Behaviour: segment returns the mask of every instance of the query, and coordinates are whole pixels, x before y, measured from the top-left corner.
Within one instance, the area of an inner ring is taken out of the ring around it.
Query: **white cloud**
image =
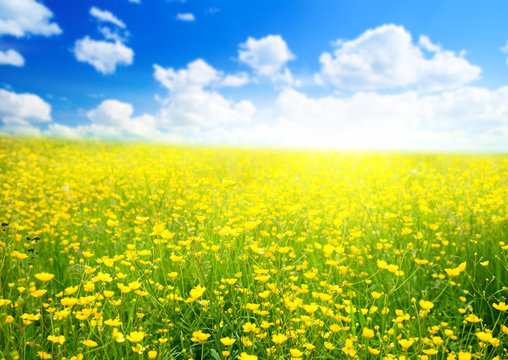
[[[129,2],[134,3],[140,4],[141,2],[141,0],[129,0]]]
[[[0,90],[0,117],[4,123],[3,131],[37,135],[52,135],[70,137],[125,138],[178,142],[185,141],[209,143],[246,144],[327,148],[370,149],[473,150],[508,151],[508,87],[491,90],[473,87],[465,87],[434,94],[425,94],[411,90],[396,94],[381,94],[374,92],[357,92],[350,96],[330,96],[313,98],[302,92],[287,88],[281,92],[273,105],[263,110],[258,110],[248,101],[235,102],[210,89],[215,81],[220,83],[222,77],[212,76],[213,72],[201,64],[190,63],[184,70],[160,69],[157,76],[170,92],[156,115],[144,114],[135,117],[132,104],[111,99],[103,101],[95,108],[85,113],[91,123],[74,127],[51,123],[46,130],[39,130],[37,123],[50,121],[50,106],[37,96],[30,94],[17,94],[4,90]],[[196,75],[208,73],[208,81],[198,83]],[[165,78],[166,73],[173,74],[169,80]]]
[[[235,75],[228,75],[223,78],[221,82],[221,86],[232,87],[237,87],[242,86],[248,83],[249,81],[249,77],[247,73],[243,72],[242,72]]]
[[[10,49],[11,50],[4,51],[0,51],[0,65],[8,65],[17,66],[19,67],[24,66],[25,61],[24,60],[23,56],[18,52],[14,50]]]
[[[436,52],[441,51],[441,46],[436,44],[432,43],[429,37],[425,35],[421,35],[419,38],[419,44],[421,48],[426,50],[430,52]]]
[[[105,23],[108,25],[98,26],[98,30],[104,37],[108,41],[100,40],[94,40],[87,36],[81,39],[76,40],[73,51],[75,56],[78,61],[87,63],[93,66],[99,72],[106,74],[111,74],[115,72],[118,65],[123,65],[125,66],[133,64],[134,51],[124,44],[129,36],[129,33],[124,22],[108,11],[100,9],[96,7],[90,7],[90,14],[101,23]],[[109,24],[115,25],[110,28]]]
[[[85,38],[77,40],[74,47],[74,55],[78,61],[87,63],[93,66],[98,71],[104,74],[110,74],[115,72],[117,65],[131,65],[133,61],[134,53],[132,49],[126,46],[119,41],[114,42],[93,40],[86,36]]]
[[[10,91],[0,89],[0,118],[4,124],[4,128],[16,128],[31,127],[33,123],[51,122],[51,106],[37,95],[26,93],[20,94]]]
[[[336,49],[333,54],[325,52],[320,57],[321,71],[316,77],[317,83],[329,83],[339,88],[353,90],[369,90],[412,87],[427,91],[435,91],[456,88],[477,79],[481,71],[480,67],[470,64],[461,54],[457,55],[453,51],[442,50],[440,46],[434,45],[427,36],[420,37],[419,45],[413,44],[411,34],[401,26],[391,25],[384,25],[377,28],[368,30],[352,41],[335,41]],[[432,54],[431,58],[426,58],[423,49]]]
[[[240,44],[239,57],[239,61],[246,64],[256,71],[257,74],[270,77],[275,81],[279,80],[283,80],[287,82],[292,82],[292,76],[286,66],[287,62],[295,58],[285,42],[280,35],[269,35],[258,40],[249,37],[245,43]]]
[[[195,16],[191,13],[178,13],[176,17],[176,19],[181,21],[190,22],[195,21]]]
[[[211,127],[226,123],[245,123],[250,121],[256,110],[252,103],[246,100],[237,102],[224,98],[221,94],[208,88],[215,84],[221,85],[222,73],[210,66],[201,58],[188,64],[187,68],[176,71],[172,68],[164,69],[158,65],[154,65],[154,78],[170,91],[169,95],[163,102],[163,107],[158,114],[158,119],[162,127],[169,129],[176,127],[186,127],[190,126]]]
[[[58,24],[51,21],[53,14],[49,9],[42,4],[34,0],[2,0],[0,3],[0,35],[9,35],[17,37],[22,37],[30,34],[46,36],[57,35],[63,32]]]
[[[164,134],[159,131],[156,127],[156,122],[154,117],[148,114],[144,114],[139,116],[133,116],[134,110],[131,104],[112,99],[102,101],[96,108],[94,108],[85,113],[90,123],[73,127],[55,123],[50,125],[42,134],[54,136],[72,138],[90,137],[94,138],[133,139],[158,140],[164,140]]]
[[[154,65],[155,70],[154,74],[154,78],[171,91],[178,92],[199,89],[209,85],[214,82],[218,81],[221,77],[221,73],[212,67],[203,60],[202,59],[198,59],[188,64],[187,68],[176,71],[172,68],[165,69],[158,65]]]
[[[90,15],[91,15],[101,22],[111,23],[123,29],[124,28],[126,27],[125,23],[115,16],[115,15],[108,11],[104,10],[102,10],[94,6],[90,10]]]
[[[349,97],[339,97],[331,96],[315,99],[292,89],[286,89],[279,96],[273,109],[274,125],[273,133],[277,133],[276,124],[286,124],[290,145],[301,145],[342,148],[407,149],[464,149],[475,150],[499,147],[503,136],[506,142],[502,148],[507,149],[508,134],[499,130],[496,145],[487,143],[488,135],[495,129],[504,129],[508,124],[508,86],[492,91],[480,88],[467,87],[437,94],[422,95],[414,91],[407,91],[399,94],[385,95],[372,92],[358,92]]]
[[[126,42],[129,35],[130,35],[128,31],[127,30],[119,31],[118,29],[114,29],[114,30],[107,26],[99,26],[98,28],[99,32],[103,35],[105,39],[109,40],[118,41],[122,43]]]
[[[56,137],[72,139],[82,138],[82,136],[76,129],[76,128],[57,123],[50,123],[46,131],[43,132],[43,134]]]
[[[160,110],[158,115],[161,126],[167,129],[172,129],[173,126],[184,126],[215,127],[221,124],[228,123],[245,123],[250,121],[256,110],[255,106],[250,102],[245,100],[237,102],[224,98],[222,95],[215,91],[205,91],[201,89],[193,92],[172,94],[166,101],[166,105]]]
[[[99,136],[103,132],[111,135],[118,136],[126,135],[150,139],[157,134],[155,119],[152,115],[144,114],[137,117],[133,117],[134,110],[131,104],[118,101],[119,100],[110,99],[102,102],[98,107],[91,110],[86,114],[92,123],[88,128],[82,128]]]

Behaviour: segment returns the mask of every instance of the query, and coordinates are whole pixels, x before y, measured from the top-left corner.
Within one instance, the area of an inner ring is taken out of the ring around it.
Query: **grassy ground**
[[[449,155],[352,153],[257,150],[0,138],[0,216],[3,223],[0,235],[0,359],[145,359],[380,359],[507,359],[507,322],[508,236],[507,213],[508,185],[508,155]]]

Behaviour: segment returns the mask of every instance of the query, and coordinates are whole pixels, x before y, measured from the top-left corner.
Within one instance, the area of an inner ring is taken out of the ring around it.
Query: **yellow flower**
[[[79,301],[78,299],[70,297],[65,297],[60,300],[61,305],[66,306],[72,306],[78,303]]]
[[[52,357],[52,355],[47,353],[43,351],[39,351],[37,352],[40,358],[43,359],[51,359]]]
[[[309,343],[305,343],[304,345],[307,350],[311,350],[315,349],[315,346],[313,344]]]
[[[255,330],[257,326],[258,325],[248,322],[242,326],[244,332],[248,332],[255,331]]]
[[[457,267],[452,269],[448,268],[445,268],[445,272],[451,277],[455,277],[457,276],[464,271],[465,271],[467,264],[467,262],[463,262],[458,266]]]
[[[10,300],[0,298],[0,307],[2,306],[6,306],[11,304],[13,302]]]
[[[375,336],[373,335],[375,335],[373,330],[365,327],[366,328],[363,328],[362,336],[366,338],[371,338]]]
[[[275,334],[277,335],[272,335],[272,341],[276,344],[280,344],[286,341],[287,340],[287,336],[283,334]]]
[[[345,345],[341,350],[346,354],[353,357],[356,355],[356,351],[354,347],[353,341],[350,339],[346,339],[346,341]]]
[[[245,307],[247,310],[255,311],[259,309],[258,308],[260,307],[260,304],[248,303],[245,306]]]
[[[119,318],[114,318],[116,319],[109,319],[105,321],[104,322],[105,325],[113,327],[117,327],[122,325],[122,323]]]
[[[46,292],[47,294],[47,290],[43,289],[39,289],[34,291],[33,291],[29,294],[32,294],[30,295],[37,298],[43,296]]]
[[[15,250],[12,253],[12,257],[14,257],[20,260],[21,260],[25,259],[29,257],[27,254],[21,253],[19,251]]]
[[[225,337],[220,339],[221,343],[225,345],[225,346],[229,346],[234,344],[236,341],[236,339],[234,339],[227,337]]]
[[[374,349],[369,346],[368,349],[369,352],[373,355],[378,355],[380,352],[380,350],[376,349]]]
[[[189,303],[195,301],[203,295],[206,290],[206,287],[202,287],[201,285],[198,285],[189,291],[190,298],[189,298],[185,301]]]
[[[371,293],[371,294],[374,299],[378,299],[384,294],[382,293],[381,293],[374,291],[372,292]]]
[[[387,265],[386,269],[390,272],[394,273],[398,271],[399,267],[399,266],[394,264],[390,264],[388,265]]]
[[[64,294],[68,296],[73,294],[78,291],[78,286],[73,286],[75,287],[70,286],[72,287],[68,287],[64,290]]]
[[[132,343],[136,343],[142,341],[145,336],[145,334],[144,332],[140,332],[134,331],[135,332],[130,332],[130,333],[127,337],[126,335],[127,340]]]
[[[206,340],[212,335],[205,333],[204,333],[200,330],[193,332],[191,340],[194,342],[201,342]]]
[[[43,282],[47,282],[53,279],[54,278],[54,274],[49,273],[45,272],[41,272],[43,273],[38,273],[34,275],[35,278]]]
[[[337,332],[341,330],[341,327],[335,324],[331,324],[333,325],[330,325],[330,330],[333,332]]]
[[[290,349],[291,356],[295,358],[299,358],[303,356],[303,352],[298,349],[294,348],[295,349]]]
[[[141,287],[141,283],[137,281],[135,281],[130,283],[129,282],[128,287],[132,290],[136,290],[140,288]]]
[[[423,349],[422,351],[427,355],[434,355],[438,353],[438,350],[434,349]]]
[[[254,355],[250,355],[245,352],[242,352],[238,358],[238,360],[258,360],[258,357]]]
[[[467,321],[473,323],[482,322],[483,320],[474,314],[472,314],[468,315],[465,319]]]
[[[87,347],[97,347],[98,345],[98,343],[92,340],[86,339],[88,340],[83,340],[81,343]]]
[[[176,262],[180,262],[183,258],[183,256],[181,256],[171,255],[170,258],[171,261]]]
[[[148,358],[151,359],[155,359],[157,356],[157,351],[153,350],[149,351],[148,352]]]
[[[325,340],[324,345],[327,350],[331,350],[335,349],[335,347],[332,343],[328,342],[326,342]]]
[[[65,341],[65,337],[61,335],[61,336],[48,335],[47,340],[52,341],[50,342],[56,343],[62,345]]]
[[[465,352],[459,351],[458,358],[458,360],[471,360],[472,358],[472,354],[468,352]]]
[[[414,341],[413,339],[402,339],[398,340],[399,344],[404,348],[402,349],[407,349],[411,347],[413,345]]]
[[[493,307],[499,311],[505,312],[504,311],[508,310],[508,305],[504,302],[499,302],[498,304],[494,303],[493,302]]]
[[[131,348],[132,350],[140,355],[142,354],[145,349],[142,345],[138,343],[138,344],[135,345],[137,346],[132,346]]]
[[[309,304],[311,305],[303,305],[304,310],[308,313],[311,314],[315,312],[318,308],[318,304],[314,303]]]
[[[421,300],[419,302],[420,307],[425,310],[429,310],[433,308],[434,306],[434,305],[431,301]]]
[[[492,334],[484,332],[477,332],[476,335],[480,341],[486,342],[490,342],[492,339]]]
[[[115,328],[113,330],[113,334],[112,334],[114,338],[117,343],[121,343],[125,342],[125,338],[123,334]]]

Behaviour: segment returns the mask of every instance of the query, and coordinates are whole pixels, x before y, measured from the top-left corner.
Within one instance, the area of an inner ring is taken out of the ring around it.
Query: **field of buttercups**
[[[508,359],[508,213],[508,155],[361,153],[178,146],[86,141],[69,141],[0,137],[0,359],[236,359],[240,360],[273,359],[456,359]]]

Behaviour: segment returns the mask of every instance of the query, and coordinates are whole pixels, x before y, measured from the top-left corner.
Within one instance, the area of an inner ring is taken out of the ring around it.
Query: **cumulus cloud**
[[[49,36],[61,34],[62,30],[57,23],[52,22],[53,14],[48,8],[35,0],[4,0],[0,2],[0,37],[6,35],[13,36],[18,38],[33,35]],[[0,65],[24,66],[25,61],[22,55],[13,49],[5,51],[0,51]]]
[[[203,129],[192,136],[202,142],[321,148],[350,149],[387,149],[477,151],[508,151],[508,101],[508,87],[493,90],[471,87],[466,87],[436,94],[425,94],[415,91],[407,91],[397,94],[380,94],[373,92],[357,92],[350,96],[329,96],[313,98],[302,92],[291,89],[284,89],[270,108],[258,111],[254,120],[246,124],[235,124]]]
[[[243,72],[233,75],[228,75],[223,78],[221,82],[221,85],[227,87],[237,87],[242,86],[248,83],[249,81],[249,77],[247,73]]]
[[[188,126],[211,127],[226,123],[245,123],[250,121],[256,110],[255,106],[250,102],[245,100],[237,102],[227,99],[217,92],[209,88],[214,84],[220,84],[223,74],[210,66],[201,58],[188,64],[185,69],[174,70],[173,68],[163,68],[158,65],[154,65],[154,78],[169,90],[169,95],[163,102],[163,107],[158,114],[159,124],[167,129],[182,126]]]
[[[419,44],[414,44],[410,33],[401,26],[391,25],[384,25],[377,28],[368,30],[355,39],[348,41],[335,41],[336,48],[333,54],[326,52],[320,56],[321,72],[315,76],[318,83],[328,83],[342,89],[355,90],[371,90],[412,87],[426,91],[434,91],[457,88],[479,78],[481,68],[471,64],[460,54],[448,50],[444,50],[439,46],[432,43],[428,37],[424,36],[420,37]],[[430,53],[426,56],[425,52]]]
[[[96,135],[104,132],[116,136],[125,135],[129,135],[137,137],[150,139],[158,132],[156,129],[155,118],[147,113],[140,116],[133,117],[134,110],[131,104],[112,99],[102,102],[98,107],[91,110],[86,114],[92,123],[87,129]]]
[[[134,112],[134,108],[131,104],[119,101],[115,99],[109,99],[103,101],[96,107],[88,111],[86,115],[90,123],[73,127],[55,123],[49,125],[47,130],[42,133],[48,135],[71,138],[78,138],[85,137],[113,139],[126,139],[163,140],[171,137],[162,133],[157,129],[155,117],[146,113],[139,116],[133,116]]]
[[[198,90],[219,80],[221,76],[221,73],[208,64],[202,59],[197,59],[187,65],[187,68],[178,70],[171,68],[166,69],[156,64],[154,66],[154,78],[158,81],[172,92],[181,92]]]
[[[128,40],[127,39],[130,34],[127,30],[120,31],[117,29],[113,29],[107,26],[98,26],[98,31],[103,35],[105,39],[109,40],[113,40],[114,42],[118,41],[119,42],[124,43]]]
[[[493,129],[502,129],[506,127],[508,116],[508,86],[492,91],[483,88],[465,87],[436,94],[424,95],[415,91],[408,91],[397,94],[381,94],[373,92],[358,92],[348,97],[331,96],[319,98],[312,98],[303,93],[290,89],[284,90],[279,96],[273,108],[274,124],[284,123],[289,132],[294,131],[292,142],[313,146],[355,148],[363,148],[476,149],[489,148],[493,146],[484,140]],[[498,132],[497,147],[501,144],[502,135],[508,145],[506,133]]]
[[[372,149],[471,150],[508,151],[508,86],[493,90],[474,87],[465,87],[437,93],[423,93],[411,90],[396,94],[381,94],[374,92],[357,92],[348,96],[311,97],[304,93],[293,89],[283,89],[272,106],[259,110],[246,100],[237,102],[225,98],[211,87],[214,82],[220,82],[222,78],[203,64],[190,63],[186,68],[177,70],[160,68],[156,78],[170,91],[156,115],[144,114],[135,117],[132,104],[112,99],[102,101],[99,105],[85,113],[91,123],[73,127],[51,122],[46,130],[39,130],[38,123],[51,121],[49,104],[33,94],[17,94],[4,90],[0,91],[0,118],[5,125],[1,130],[34,135],[53,135],[69,137],[126,138],[176,142],[187,141],[210,143],[247,144],[328,148]],[[208,81],[201,82],[198,75],[206,73]]]
[[[176,19],[181,21],[190,22],[195,21],[195,16],[191,13],[178,13],[176,17]]]
[[[102,10],[94,6],[90,10],[90,14],[100,22],[111,23],[121,28],[125,28],[126,27],[125,23],[118,18],[113,14],[111,12],[104,10]]]
[[[46,36],[57,35],[63,32],[57,23],[52,22],[53,14],[49,9],[42,4],[34,0],[4,0],[0,2],[0,35],[9,35],[17,37],[21,37],[29,35],[39,35]]]
[[[78,61],[87,63],[91,65],[99,72],[106,74],[115,73],[117,65],[131,65],[133,62],[134,53],[132,49],[126,46],[118,40],[114,42],[93,40],[87,36],[84,38],[76,41],[73,51],[75,56]]]
[[[26,93],[20,94],[2,89],[0,89],[0,118],[5,126],[27,126],[33,123],[50,122],[51,120],[51,106],[41,98],[34,94]]]
[[[0,65],[9,65],[16,66],[20,67],[24,65],[25,61],[22,55],[18,52],[14,50],[10,49],[11,50],[4,51],[0,51]]]
[[[286,43],[280,35],[269,35],[260,39],[256,39],[249,37],[245,43],[240,44],[240,49],[238,53],[239,61],[251,67],[257,74],[270,77],[275,81],[292,82],[292,77],[290,72],[286,65],[291,60],[295,58],[294,54],[290,50]]]
[[[78,61],[87,63],[93,66],[99,72],[106,74],[111,74],[115,72],[118,65],[127,66],[133,64],[134,51],[125,45],[129,33],[124,22],[119,19],[111,12],[92,7],[89,13],[101,23],[112,24],[112,27],[106,25],[102,26],[98,26],[98,31],[104,36],[105,40],[95,40],[87,36],[81,39],[76,40],[73,50],[75,57]]]

